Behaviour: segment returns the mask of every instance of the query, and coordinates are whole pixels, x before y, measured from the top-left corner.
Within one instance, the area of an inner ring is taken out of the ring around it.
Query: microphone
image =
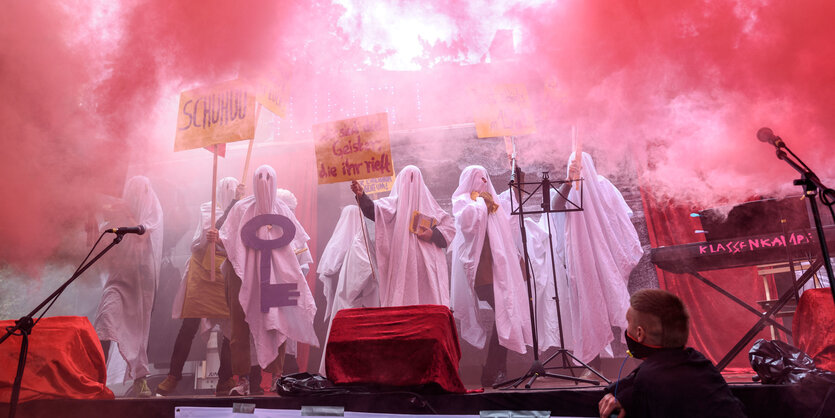
[[[767,142],[776,147],[779,148],[785,147],[785,143],[783,141],[780,137],[775,135],[771,129],[767,127],[763,127],[758,130],[756,135],[759,141],[763,142]]]
[[[131,233],[139,235],[143,235],[146,231],[145,225],[139,225],[134,227],[121,227],[108,229],[104,232],[116,233],[114,234],[121,235]]]

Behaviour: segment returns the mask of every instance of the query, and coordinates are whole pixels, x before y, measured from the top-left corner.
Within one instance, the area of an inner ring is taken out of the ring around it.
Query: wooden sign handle
[[[213,165],[212,188],[212,194],[211,213],[210,217],[211,221],[210,225],[210,229],[215,227],[216,220],[217,194],[217,174],[218,158],[217,153],[218,151],[217,144],[213,144]],[[212,282],[216,281],[215,253],[216,249],[216,242],[212,240],[209,244],[209,251],[211,258],[210,279]]]
[[[245,160],[245,163],[240,183],[245,185],[247,181],[247,173],[249,168],[251,157],[254,141],[254,137],[249,140],[248,148]],[[255,115],[256,131],[262,105],[260,103],[256,103]]]

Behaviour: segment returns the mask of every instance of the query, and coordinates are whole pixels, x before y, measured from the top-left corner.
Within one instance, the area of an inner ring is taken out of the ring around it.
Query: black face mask
[[[633,338],[629,334],[626,330],[625,333],[626,342],[630,355],[635,358],[639,359],[643,359],[659,351],[663,350],[663,347],[657,346],[649,346],[639,342]]]

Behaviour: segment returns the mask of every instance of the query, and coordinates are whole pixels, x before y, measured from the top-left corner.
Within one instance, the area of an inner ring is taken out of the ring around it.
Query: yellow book
[[[410,227],[410,231],[415,234],[418,234],[423,228],[430,229],[438,224],[437,220],[433,218],[423,214],[418,211],[414,211],[411,218]]]

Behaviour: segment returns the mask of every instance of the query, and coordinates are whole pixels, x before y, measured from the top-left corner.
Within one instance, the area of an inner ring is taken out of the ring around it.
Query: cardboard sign
[[[283,118],[286,117],[287,101],[287,81],[286,77],[277,76],[270,78],[260,78],[255,82],[256,96],[257,101],[274,114]]]
[[[525,135],[535,132],[535,124],[526,89],[524,84],[499,84],[483,89],[473,89],[476,101],[476,109],[475,120],[477,136],[481,138]]]
[[[381,195],[390,192],[393,186],[395,176],[391,176],[387,177],[374,178],[366,179],[362,179],[358,181],[366,194],[373,198],[379,197]]]
[[[214,144],[225,143],[249,139],[254,137],[256,123],[255,116],[255,96],[247,84],[239,80],[234,80],[216,85],[182,92],[180,100],[174,151],[178,151],[204,147]]]
[[[314,125],[313,130],[317,163],[318,184],[326,184],[393,175],[393,168],[386,112],[361,117]]]

